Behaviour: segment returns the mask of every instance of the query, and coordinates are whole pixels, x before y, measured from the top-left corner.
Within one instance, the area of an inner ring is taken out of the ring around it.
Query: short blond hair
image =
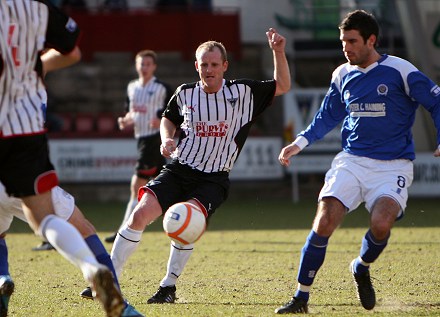
[[[197,58],[201,53],[205,51],[209,51],[212,52],[216,47],[220,50],[223,62],[227,61],[227,52],[225,47],[221,42],[213,41],[208,41],[199,45],[195,53],[196,61],[197,59]]]

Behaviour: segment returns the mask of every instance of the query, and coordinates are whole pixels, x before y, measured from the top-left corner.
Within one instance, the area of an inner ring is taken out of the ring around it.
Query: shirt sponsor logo
[[[196,135],[199,137],[224,137],[226,134],[228,129],[228,125],[224,122],[213,123],[203,122],[196,122]]]
[[[351,117],[381,117],[386,116],[386,107],[385,103],[354,103],[349,105],[349,109]]]
[[[132,106],[132,110],[135,112],[143,113],[147,113],[147,108],[145,104],[133,104]]]

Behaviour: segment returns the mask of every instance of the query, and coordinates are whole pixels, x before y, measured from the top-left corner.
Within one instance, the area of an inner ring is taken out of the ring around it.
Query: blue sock
[[[298,290],[296,290],[294,297],[303,299],[304,300],[308,302],[309,298],[309,292],[305,292]]]
[[[8,255],[8,251],[5,239],[4,238],[0,238],[0,275],[9,275]]]
[[[99,238],[96,234],[93,234],[85,239],[85,241],[95,256],[98,262],[106,266],[110,269],[114,276],[114,279],[116,284],[120,289],[119,283],[117,279],[115,270],[112,262],[110,256]]]
[[[301,258],[299,268],[298,276],[297,278],[299,283],[305,285],[310,286],[313,282],[317,272],[322,265],[324,261],[326,253],[326,250],[329,238],[320,236],[312,230],[308,236],[302,250]],[[307,301],[309,298],[309,292],[306,292],[298,290],[295,295],[295,297],[299,297]]]
[[[367,263],[373,263],[380,255],[387,245],[390,234],[386,239],[382,240],[377,240],[372,234],[371,230],[368,230],[363,239],[361,248],[360,253],[360,257],[357,258],[354,264],[354,272],[362,274],[369,270],[369,266],[362,265],[360,262],[360,258]]]

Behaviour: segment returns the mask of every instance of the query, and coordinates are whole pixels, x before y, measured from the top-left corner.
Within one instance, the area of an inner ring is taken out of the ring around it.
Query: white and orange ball
[[[206,228],[206,219],[204,214],[198,206],[187,202],[180,202],[182,203],[177,203],[171,206],[166,212],[163,219],[163,227],[166,234],[175,242],[185,245],[196,242],[203,234]]]

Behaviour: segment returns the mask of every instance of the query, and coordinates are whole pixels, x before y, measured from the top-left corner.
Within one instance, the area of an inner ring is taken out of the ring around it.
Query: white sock
[[[368,267],[372,264],[370,263],[368,263],[362,260],[363,259],[359,256],[358,255],[358,260],[361,265]]]
[[[302,292],[306,292],[310,293],[311,287],[311,285],[309,286],[298,283],[297,290],[298,290]]]
[[[127,205],[123,220],[121,226],[122,227],[127,222],[131,215],[134,209],[137,204],[137,198],[131,198]]]
[[[177,279],[181,274],[192,253],[194,248],[194,244],[182,245],[172,241],[170,248],[170,254],[167,266],[167,273],[160,283],[161,287],[176,285]]]
[[[135,230],[128,227],[127,225],[120,229],[114,242],[111,253],[111,259],[113,263],[118,280],[121,275],[123,267],[128,258],[134,253],[138,246],[142,236],[143,231]]]
[[[86,280],[90,282],[92,274],[96,271],[96,267],[100,266],[92,252],[80,234],[73,225],[55,215],[52,214],[45,217],[42,221],[39,228],[39,234],[44,238],[64,257],[79,268],[80,268]]]

